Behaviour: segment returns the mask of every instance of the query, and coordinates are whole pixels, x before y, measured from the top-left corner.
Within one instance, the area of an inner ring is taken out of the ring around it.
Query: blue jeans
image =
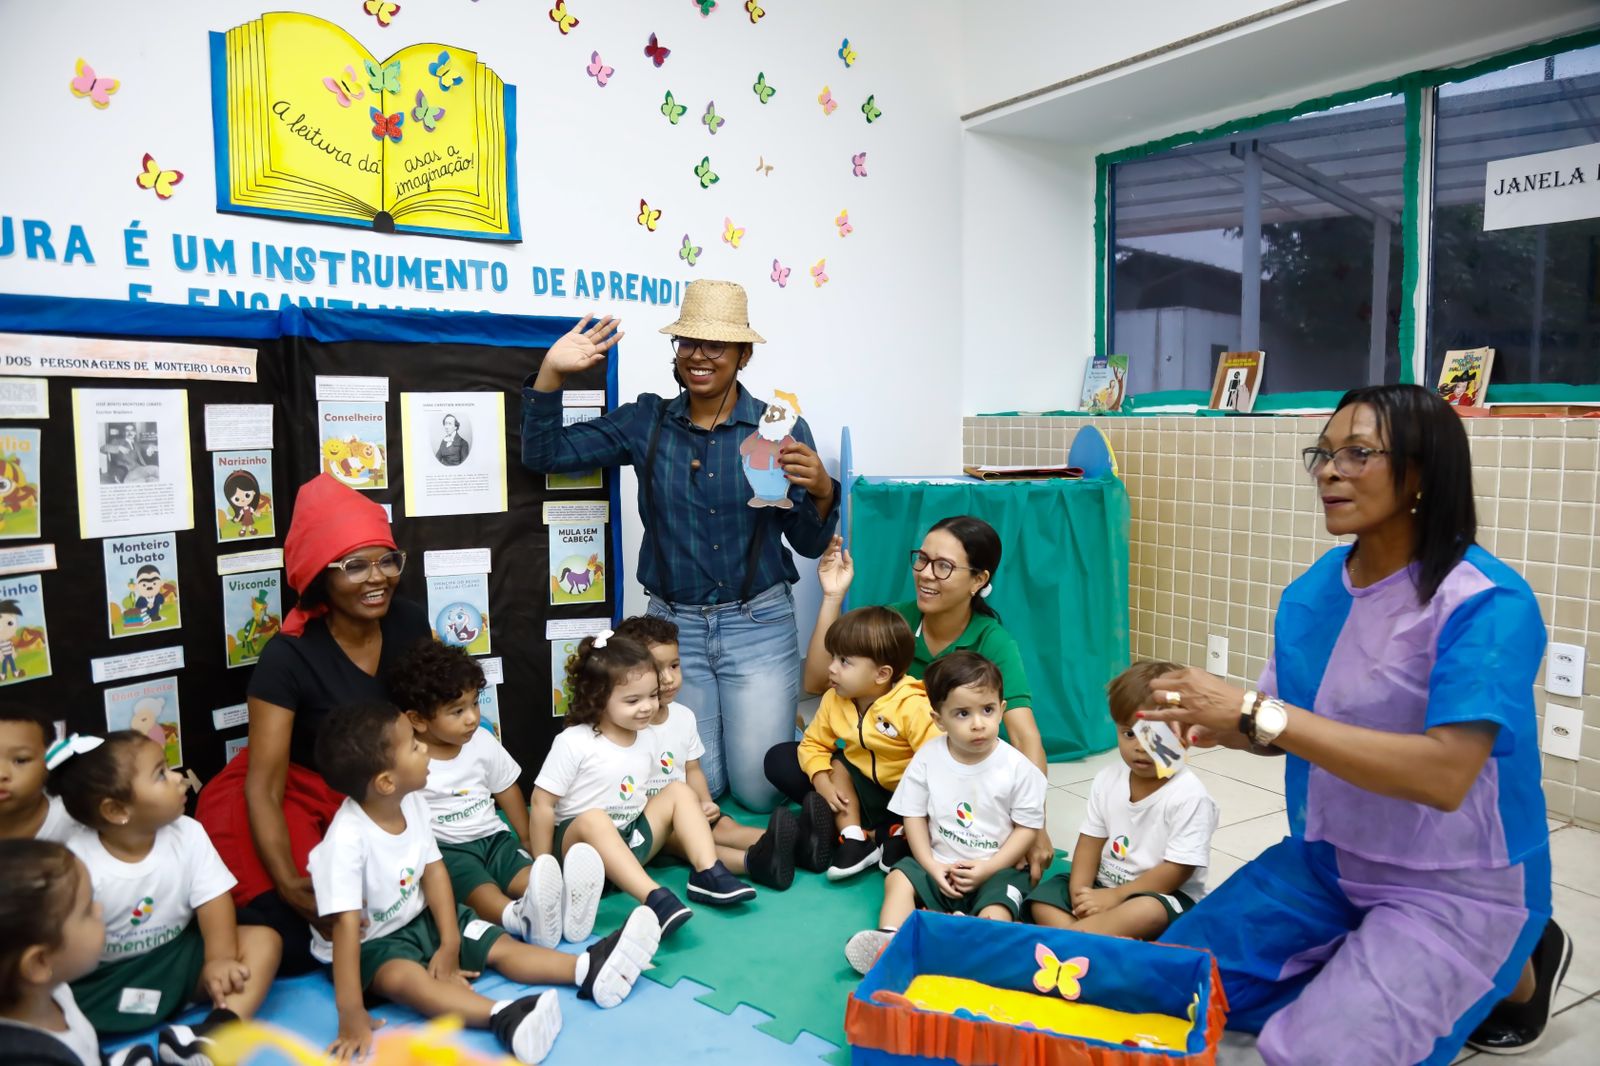
[[[677,700],[694,712],[706,753],[700,764],[714,798],[729,790],[741,805],[758,812],[769,811],[781,798],[763,773],[767,750],[793,736],[801,664],[792,593],[787,583],[778,583],[744,602],[704,606],[681,604],[670,606],[653,596],[647,614],[673,621],[678,627],[683,686]]]

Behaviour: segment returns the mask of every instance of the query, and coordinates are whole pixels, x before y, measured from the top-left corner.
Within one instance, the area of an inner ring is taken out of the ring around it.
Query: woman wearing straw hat
[[[700,763],[714,797],[727,789],[745,806],[764,812],[780,798],[764,775],[763,758],[770,747],[791,737],[801,668],[790,586],[799,578],[784,540],[802,555],[816,559],[828,545],[837,522],[837,483],[826,473],[804,419],[798,419],[776,459],[789,484],[789,508],[749,506],[753,492],[743,473],[741,445],[759,426],[767,407],[736,380],[762,337],[749,327],[745,290],[731,281],[696,280],[685,288],[680,318],[660,331],[672,337],[674,376],[682,391],[670,400],[648,392],[598,419],[563,427],[561,391],[566,377],[598,364],[623,335],[610,316],[591,326],[589,316],[549,349],[533,381],[524,387],[523,463],[536,472],[564,472],[627,464],[637,467],[643,535],[638,573],[650,596],[649,613],[678,624],[683,679],[681,701],[694,711],[706,753]]]

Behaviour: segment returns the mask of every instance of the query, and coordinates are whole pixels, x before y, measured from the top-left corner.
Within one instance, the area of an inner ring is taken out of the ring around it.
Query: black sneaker
[[[799,868],[818,873],[826,871],[832,862],[837,832],[833,813],[826,800],[814,790],[806,795],[801,807],[800,831],[796,841],[795,863]]]
[[[558,997],[553,989],[534,995],[528,995],[513,1001],[491,1014],[490,1029],[500,1044],[520,1062],[534,1064],[541,1062],[551,1048],[562,1025]]]
[[[735,877],[719,859],[708,869],[691,874],[688,880],[687,892],[691,900],[718,906],[723,906],[753,900],[757,890]]]
[[[645,899],[645,905],[655,914],[660,930],[660,937],[664,938],[693,916],[692,910],[687,906],[670,890],[664,887],[658,887]]]
[[[156,1054],[148,1044],[138,1044],[126,1047],[105,1056],[106,1066],[154,1066],[159,1061]]]
[[[1565,976],[1571,960],[1573,945],[1572,938],[1551,919],[1547,924],[1531,956],[1536,984],[1532,998],[1526,1003],[1499,1002],[1467,1039],[1468,1046],[1490,1054],[1517,1055],[1532,1050],[1541,1041],[1552,1013],[1555,994]]]
[[[196,1026],[174,1024],[166,1027],[158,1034],[157,1053],[160,1061],[171,1066],[214,1066],[211,1056],[214,1045],[209,1034],[219,1026],[240,1020],[235,1013],[225,1008],[215,1008]]]
[[[800,821],[786,806],[779,806],[770,816],[766,833],[745,852],[746,871],[751,880],[780,891],[788,889],[793,882],[798,838],[801,832]]]
[[[882,850],[878,867],[887,875],[899,861],[911,857],[911,852],[902,823],[896,822],[878,829],[877,837],[882,843]]]
[[[578,992],[579,999],[591,999],[602,1008],[614,1007],[627,997],[643,970],[649,966],[660,941],[662,929],[652,909],[642,905],[634,909],[624,925],[587,949],[588,970]]]
[[[839,881],[847,879],[867,869],[877,862],[881,853],[881,848],[874,842],[849,838],[840,838],[832,863],[825,873],[830,881]]]

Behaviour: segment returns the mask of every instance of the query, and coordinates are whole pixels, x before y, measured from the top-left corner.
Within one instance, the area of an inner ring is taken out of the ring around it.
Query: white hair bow
[[[604,629],[595,635],[592,646],[597,649],[601,649],[605,648],[608,641],[611,637],[615,635],[614,630],[608,629]]]
[[[103,738],[71,733],[49,747],[46,753],[46,769],[53,771],[74,756],[86,754],[96,749],[104,743]]]

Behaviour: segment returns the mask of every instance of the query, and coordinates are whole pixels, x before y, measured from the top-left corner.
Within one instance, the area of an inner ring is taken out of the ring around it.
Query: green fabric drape
[[[1033,708],[1050,760],[1076,759],[1114,746],[1116,739],[1106,706],[1105,685],[1129,663],[1129,499],[1121,479],[1111,477],[1080,481],[1056,480],[977,484],[873,483],[862,477],[852,485],[852,552],[856,574],[850,595],[851,605],[886,604],[915,597],[908,555],[934,523],[946,517],[968,513],[989,522],[998,532],[1004,549],[989,602],[999,613],[1005,629],[1016,639],[1034,698]]]

